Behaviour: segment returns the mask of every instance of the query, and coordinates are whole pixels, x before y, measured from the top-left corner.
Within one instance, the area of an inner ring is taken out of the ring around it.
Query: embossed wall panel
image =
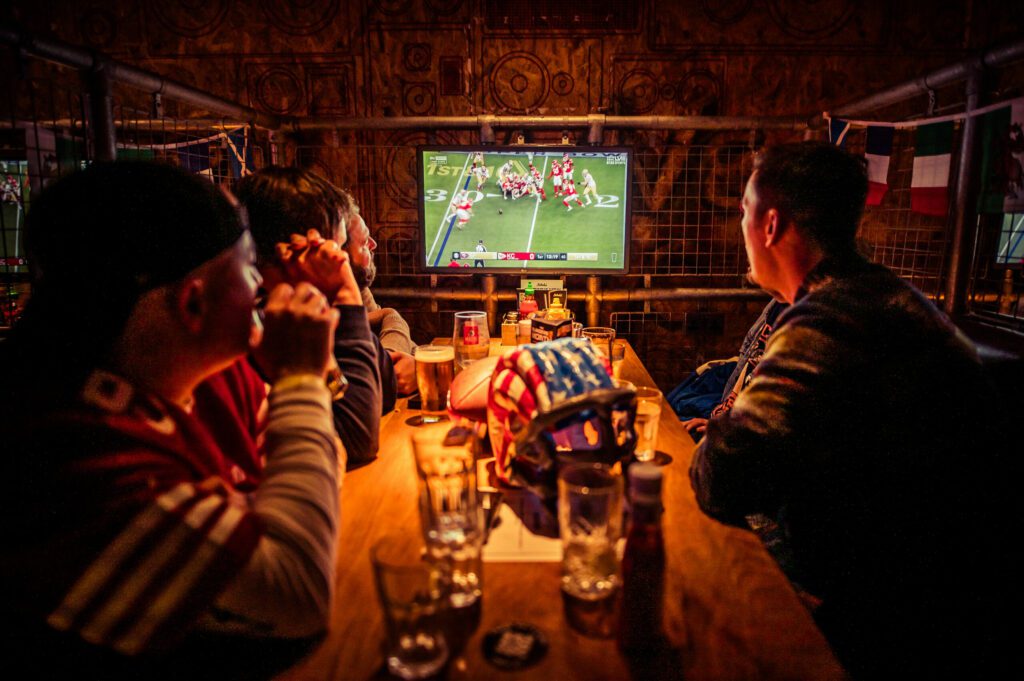
[[[670,57],[614,56],[612,60],[612,93],[614,110],[621,115],[711,115],[721,113],[725,86],[725,59],[674,59]]]
[[[477,0],[368,0],[366,9],[369,21],[387,24],[441,24],[449,22],[463,22],[472,18]]]
[[[113,54],[120,55],[137,52],[145,42],[144,35],[141,2],[117,2],[109,0],[84,0],[74,3],[60,3],[64,24],[73,27],[75,36],[72,42]]]
[[[825,49],[832,51],[839,49],[856,50],[881,48],[886,46],[891,23],[889,3],[842,0],[699,0],[686,3],[663,3],[647,16],[652,47],[687,49],[700,48],[721,51],[755,51]]]
[[[355,60],[305,62],[260,60],[247,62],[244,66],[245,84],[249,106],[278,115],[330,115],[351,116],[356,114],[357,82]]]
[[[601,44],[599,40],[589,39],[540,41],[531,39],[518,40],[500,38],[484,41],[482,48],[483,79],[481,93],[484,109],[497,113],[550,115],[554,114],[587,113],[599,105]]]
[[[493,33],[506,33],[529,31],[531,35],[563,35],[569,32],[578,33],[614,32],[633,31],[640,29],[641,3],[618,0],[531,0],[527,2],[511,2],[507,0],[482,0],[482,10],[486,31]]]
[[[143,4],[148,51],[151,56],[202,55],[247,55],[316,54],[350,51],[351,36],[356,29],[357,11],[355,4],[341,0],[190,0],[138,0]]]
[[[452,81],[451,69],[456,69],[456,74],[460,79],[464,60],[461,55],[469,55],[471,47],[467,33],[462,30],[438,28],[431,30],[403,28],[379,29],[368,36],[366,60],[370,85],[369,115],[396,115],[411,116],[468,114],[471,108],[470,102],[463,89],[455,90],[444,87],[446,81]],[[447,65],[448,77],[444,77],[442,62]]]

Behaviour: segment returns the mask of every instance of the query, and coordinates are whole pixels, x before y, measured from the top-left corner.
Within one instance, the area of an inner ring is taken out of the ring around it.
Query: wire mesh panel
[[[633,188],[633,241],[632,272],[654,275],[699,275],[737,279],[747,270],[739,223],[738,207],[752,159],[752,151],[745,145],[726,141],[718,144],[669,144],[658,149],[642,148],[637,152]]]
[[[7,327],[19,316],[28,295],[28,264],[25,248],[25,220],[34,196],[57,177],[82,167],[89,155],[88,138],[87,102],[77,72],[35,60],[12,58],[13,69],[4,71],[0,78],[0,327]]]
[[[1024,332],[1024,213],[1007,213],[981,216],[970,285],[969,298],[970,311],[1001,325]]]
[[[697,352],[691,335],[687,333],[687,313],[677,314],[669,312],[615,312],[610,315],[610,326],[615,329],[617,338],[623,338],[628,341],[658,386],[667,391],[697,364]]]

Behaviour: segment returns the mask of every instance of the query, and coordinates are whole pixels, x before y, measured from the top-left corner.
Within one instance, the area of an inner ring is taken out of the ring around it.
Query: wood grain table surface
[[[562,608],[559,563],[485,563],[481,624],[460,654],[452,659],[442,677],[450,679],[576,679],[587,680],[663,677],[693,680],[812,679],[841,679],[845,675],[796,593],[754,534],[709,520],[697,507],[687,474],[695,443],[664,402],[657,449],[673,457],[665,468],[663,521],[667,556],[664,629],[673,650],[652,669],[625,659],[612,639],[586,637],[569,628]],[[404,399],[382,420],[379,457],[375,462],[347,474],[343,484],[335,604],[328,635],[310,656],[282,675],[282,679],[353,679],[388,678],[383,669],[384,616],[376,595],[369,555],[371,544],[384,535],[397,535],[409,542],[422,542],[417,507],[417,481],[410,442],[414,427],[408,421],[418,414]],[[542,631],[549,643],[548,654],[535,666],[519,671],[501,671],[490,665],[482,655],[481,640],[485,632],[511,622],[528,622]],[[620,376],[640,386],[654,383],[630,346]],[[492,340],[492,354],[509,349]]]

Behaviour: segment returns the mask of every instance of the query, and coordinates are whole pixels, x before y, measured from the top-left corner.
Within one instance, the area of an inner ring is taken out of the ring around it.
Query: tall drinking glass
[[[455,312],[455,319],[453,335],[453,346],[455,350],[455,361],[460,371],[470,364],[480,359],[487,357],[489,348],[489,332],[486,312],[480,311]]]
[[[421,400],[423,423],[435,423],[445,418],[448,395],[454,372],[454,349],[450,346],[423,345],[415,347],[413,353],[416,365],[417,384]]]
[[[440,671],[449,657],[449,647],[444,632],[449,597],[450,583],[443,568],[421,557],[418,545],[397,537],[385,537],[371,548],[371,557],[379,599],[384,613],[387,632],[387,668],[390,673],[404,679],[420,679],[429,677]]]
[[[621,371],[624,361],[626,353],[626,340],[614,339],[610,347],[611,353],[609,357],[612,365],[613,373],[613,378],[619,379],[621,375]]]
[[[475,455],[476,437],[469,429],[449,427],[442,423],[413,433],[412,442],[419,482],[419,501],[421,522],[427,553],[431,558],[447,566],[451,582],[450,599],[452,630],[457,638],[467,638],[479,622],[482,588],[482,548],[485,531],[484,514],[477,487]]]
[[[637,410],[634,424],[637,436],[637,444],[635,456],[638,461],[647,462],[655,460],[658,430],[661,411],[662,393],[656,388],[641,386],[636,388],[637,400]]]
[[[567,596],[585,601],[599,601],[612,597],[619,583],[616,543],[621,536],[622,508],[622,479],[605,464],[581,463],[567,466],[560,471],[558,481],[558,510],[560,531],[563,548],[562,573],[562,590]]]

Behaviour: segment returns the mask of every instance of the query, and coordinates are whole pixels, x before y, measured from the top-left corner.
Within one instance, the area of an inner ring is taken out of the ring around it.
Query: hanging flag
[[[176,147],[180,167],[191,173],[197,174],[204,173],[208,173],[211,166],[210,155],[210,140],[200,140],[195,143]]]
[[[893,140],[894,128],[887,126],[869,126],[867,130],[865,150],[865,157],[867,162],[868,182],[868,191],[866,204],[870,206],[880,205],[888,188],[887,179]]]
[[[254,172],[252,153],[248,128],[240,128],[226,135],[226,141],[228,146],[232,177],[237,180]]]
[[[915,153],[911,186],[911,209],[915,212],[936,216],[946,216],[948,212],[948,185],[952,143],[953,121],[920,126],[916,130]]]
[[[980,138],[983,151],[981,170],[978,211],[990,213],[1024,213],[1024,98],[1007,106],[983,115],[980,121]]]
[[[846,136],[850,129],[851,125],[848,121],[832,118],[829,122],[829,140],[833,145],[845,148]]]

